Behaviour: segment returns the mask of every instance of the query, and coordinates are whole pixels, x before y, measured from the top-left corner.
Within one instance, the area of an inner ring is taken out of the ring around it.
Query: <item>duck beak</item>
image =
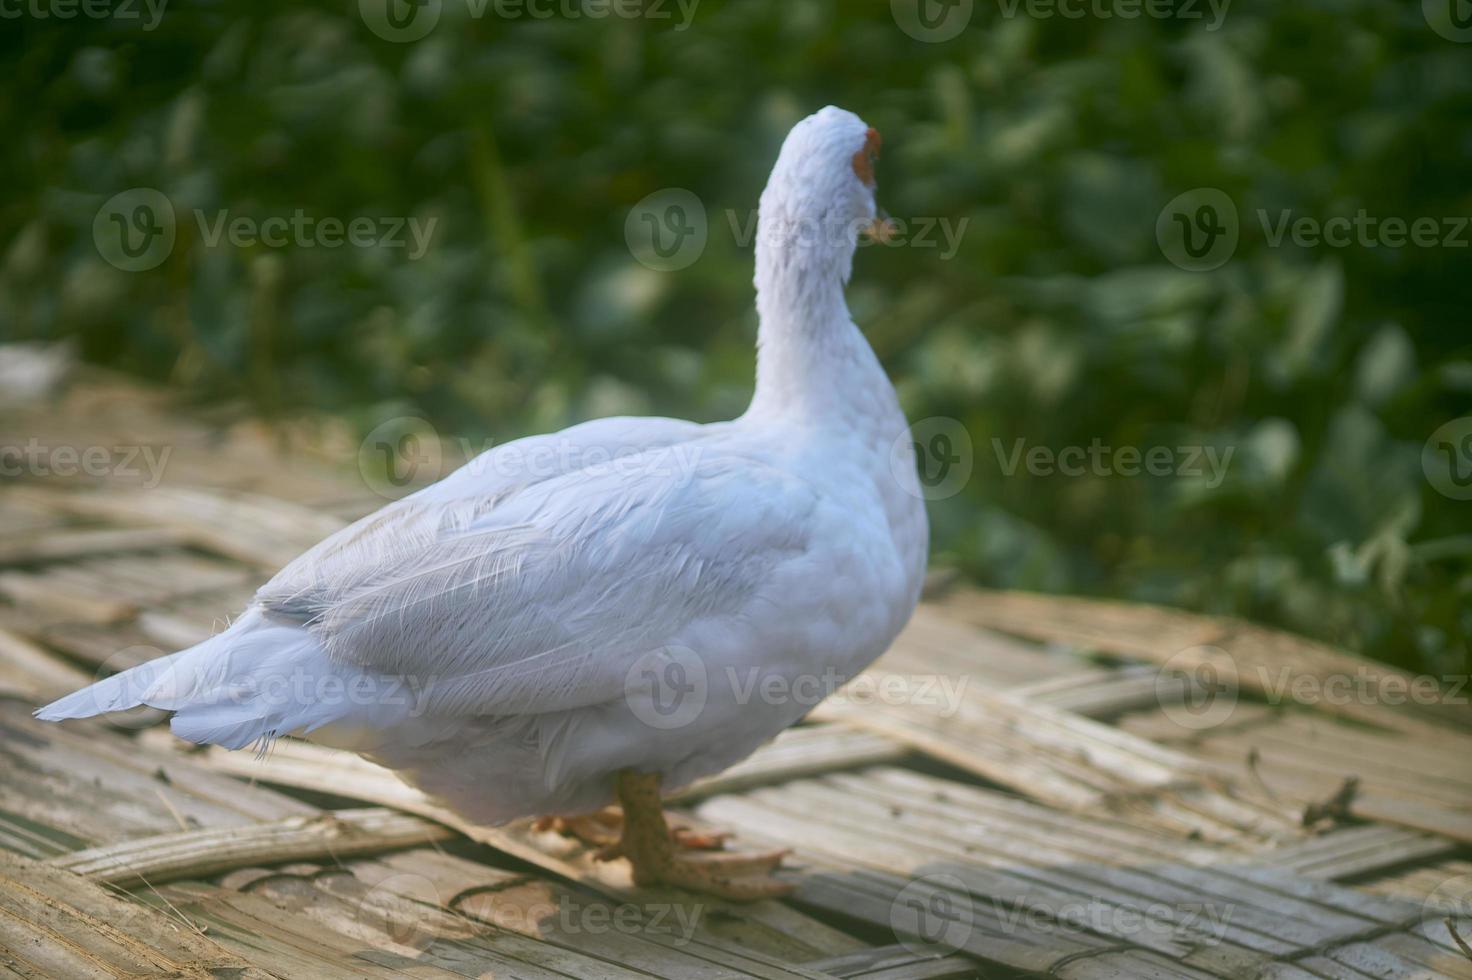
[[[888,214],[886,210],[881,207],[876,207],[876,217],[863,229],[863,234],[873,241],[880,244],[886,244],[893,240],[898,232],[897,227]]]

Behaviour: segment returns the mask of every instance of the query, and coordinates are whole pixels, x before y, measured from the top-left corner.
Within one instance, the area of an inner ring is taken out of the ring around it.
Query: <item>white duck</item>
[[[760,203],[755,278],[760,319],[756,391],[746,414],[712,426],[661,418],[606,418],[494,448],[444,479],[328,537],[273,577],[230,628],[200,645],[116,675],[39,710],[38,718],[58,721],[146,704],[173,712],[172,731],[187,740],[239,748],[289,733],[353,750],[387,766],[473,821],[493,824],[526,814],[587,814],[617,797],[624,815],[617,853],[632,861],[635,882],[672,884],[736,898],[781,894],[791,886],[769,876],[783,853],[690,855],[666,825],[658,794],[735,764],[811,709],[813,692],[855,675],[888,647],[918,603],[929,536],[904,416],[887,376],[847,311],[844,295],[859,231],[875,221],[873,165],[879,135],[852,113],[830,106],[796,124],[786,139]]]

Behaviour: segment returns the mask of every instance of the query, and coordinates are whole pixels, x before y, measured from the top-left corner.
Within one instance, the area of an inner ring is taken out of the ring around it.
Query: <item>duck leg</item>
[[[624,770],[616,774],[615,790],[623,811],[622,835],[613,852],[630,860],[636,886],[666,885],[739,901],[783,896],[795,890],[795,884],[771,876],[788,852],[783,850],[753,853],[724,852],[684,853],[665,819],[659,790],[660,775]]]

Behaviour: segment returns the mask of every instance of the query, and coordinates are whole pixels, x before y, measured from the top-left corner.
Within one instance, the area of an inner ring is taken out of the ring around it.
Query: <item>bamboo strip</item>
[[[448,828],[420,818],[378,807],[329,812],[315,817],[300,816],[254,826],[210,829],[136,839],[71,853],[49,860],[51,865],[97,881],[124,885],[153,884],[191,877],[209,877],[238,867],[371,853],[448,839],[454,835]]]

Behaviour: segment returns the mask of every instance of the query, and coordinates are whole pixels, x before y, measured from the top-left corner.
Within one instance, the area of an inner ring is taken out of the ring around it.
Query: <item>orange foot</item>
[[[573,816],[543,816],[535,822],[534,829],[540,832],[555,831],[565,836],[575,838],[598,850],[597,859],[608,860],[624,856],[621,845],[624,823],[623,813],[619,807],[609,806],[590,814]],[[666,813],[664,817],[677,848],[689,850],[712,851],[721,850],[732,835],[724,832],[715,832],[696,829],[680,816]]]
[[[666,820],[659,792],[660,776],[624,770],[616,775],[615,789],[622,808],[622,817],[612,807],[585,817],[541,819],[537,829],[556,829],[600,848],[599,859],[627,858],[632,866],[634,883],[642,887],[665,885],[737,901],[747,901],[784,896],[794,891],[797,885],[771,876],[789,851],[727,852],[719,850],[730,835],[699,832],[679,822],[672,827]]]

